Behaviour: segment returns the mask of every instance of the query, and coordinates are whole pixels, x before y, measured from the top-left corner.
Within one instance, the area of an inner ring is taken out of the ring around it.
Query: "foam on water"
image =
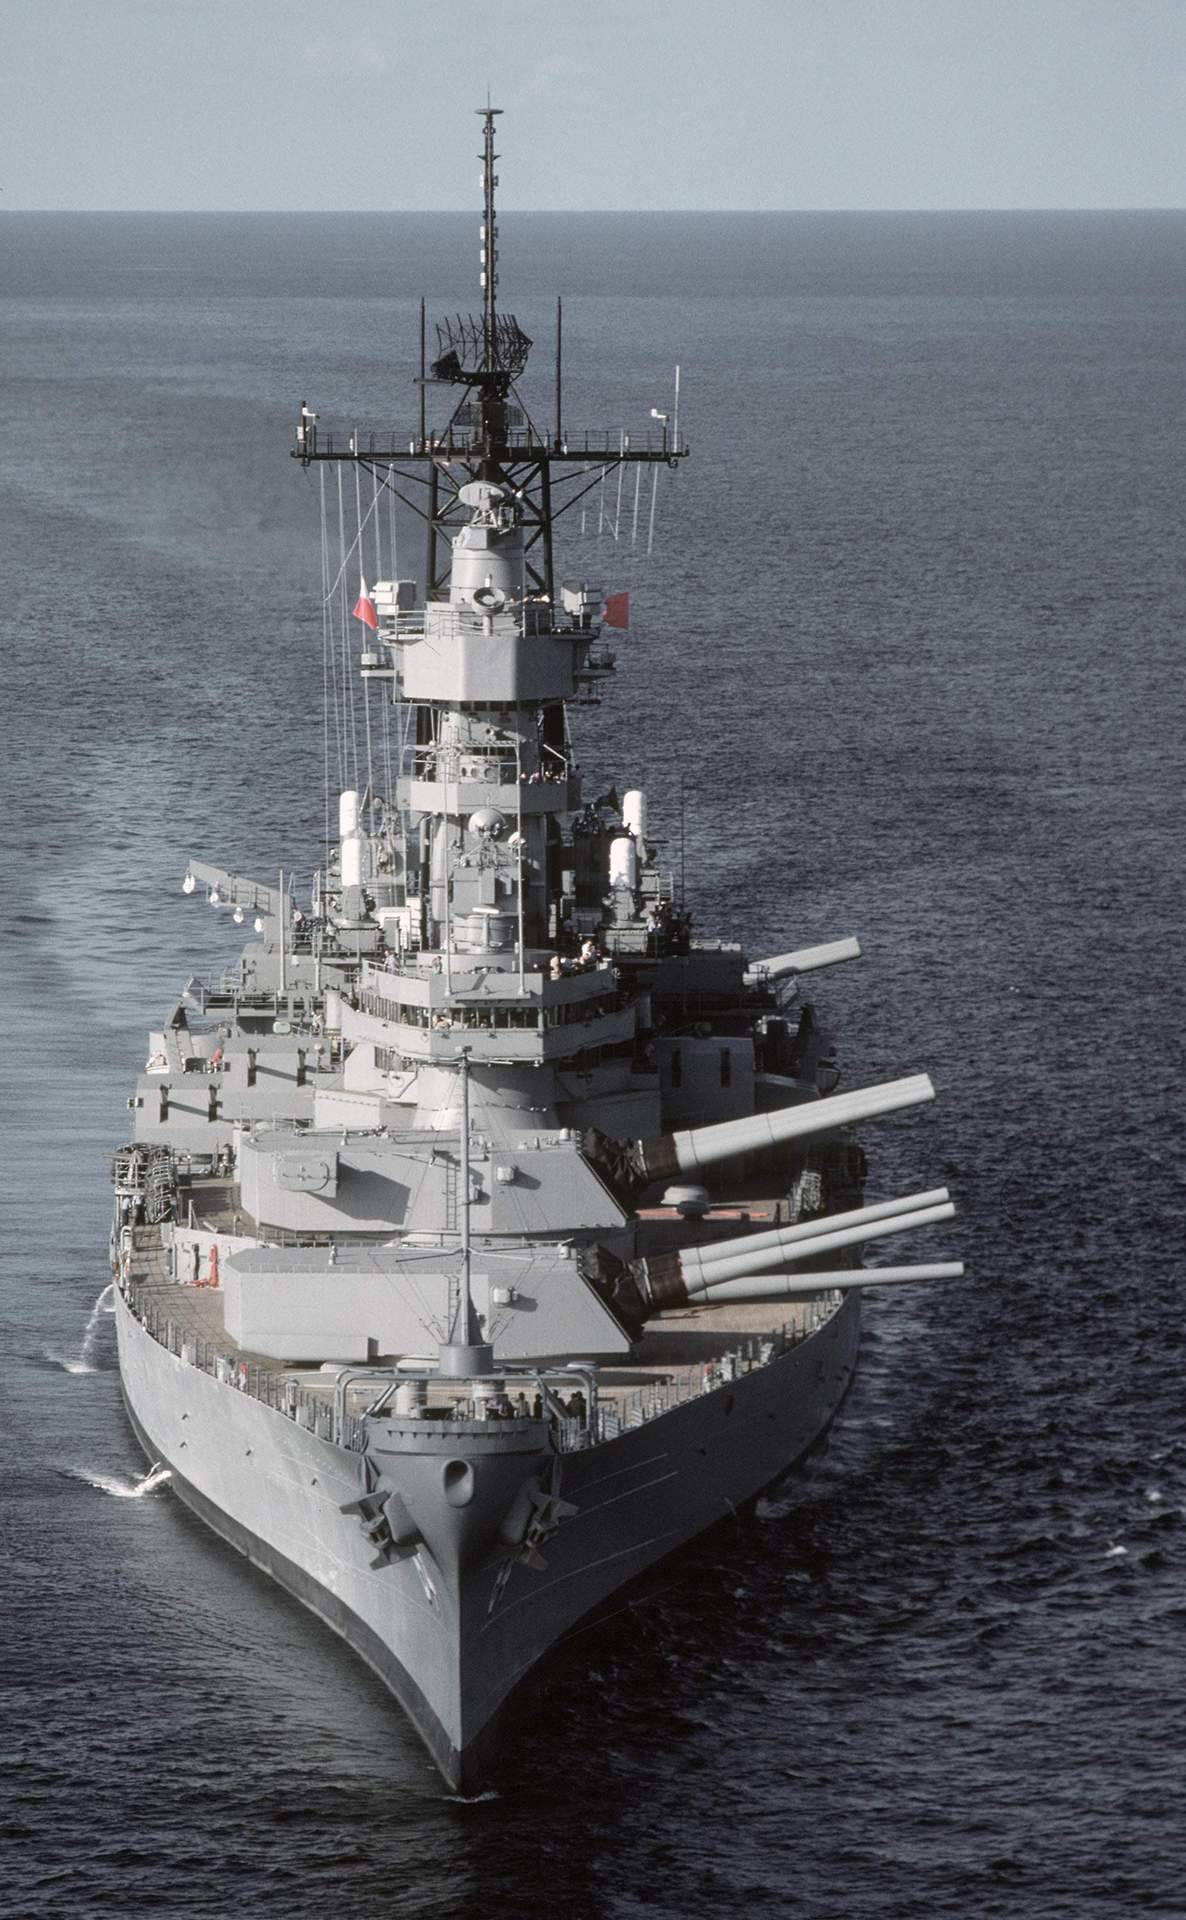
[[[96,1359],[102,1320],[114,1313],[114,1283],[108,1283],[100,1293],[91,1310],[84,1332],[79,1354],[72,1359],[49,1347],[44,1350],[46,1359],[71,1374],[92,1374],[103,1370]]]
[[[70,1477],[78,1479],[100,1491],[117,1498],[139,1498],[149,1493],[171,1479],[171,1470],[156,1464],[138,1481],[129,1481],[118,1476],[81,1468],[70,1468],[64,1469]]]
[[[790,1499],[778,1499],[761,1494],[755,1504],[755,1516],[761,1521],[774,1521],[785,1519],[794,1509],[795,1502]]]

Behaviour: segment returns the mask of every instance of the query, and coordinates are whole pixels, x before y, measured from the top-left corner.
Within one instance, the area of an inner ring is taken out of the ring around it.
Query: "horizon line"
[[[708,215],[732,215],[748,217],[897,215],[938,214],[964,215],[1005,213],[1022,215],[1116,213],[1186,213],[1186,204],[1168,203],[1116,204],[1022,206],[994,205],[938,206],[782,207],[544,208],[540,207],[500,209],[500,216],[527,217],[662,217]],[[0,214],[49,214],[106,216],[164,214],[186,217],[222,216],[261,217],[476,217],[473,207],[428,208],[424,207],[300,207],[175,207],[5,206],[0,203]]]

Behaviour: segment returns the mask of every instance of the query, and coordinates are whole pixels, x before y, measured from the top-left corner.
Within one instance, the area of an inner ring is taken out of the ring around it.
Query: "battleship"
[[[412,430],[333,432],[301,402],[293,455],[322,488],[323,584],[352,616],[351,692],[327,676],[324,736],[309,741],[309,778],[334,788],[322,863],[301,905],[291,876],[262,880],[191,858],[182,886],[248,928],[242,955],[218,982],[191,979],[151,1040],[130,1106],[132,1139],[115,1154],[112,1256],[122,1395],[137,1440],[189,1509],[338,1633],[398,1699],[448,1783],[468,1792],[499,1769],[522,1685],[552,1649],[665,1558],[742,1508],[823,1439],[854,1377],[863,1288],[958,1277],[960,1263],[863,1265],[869,1244],[953,1217],[946,1188],[870,1201],[856,1126],[932,1100],[925,1074],[842,1091],[834,1044],[803,988],[809,974],[859,957],[850,936],[754,958],[732,939],[702,936],[650,823],[643,786],[587,790],[575,752],[582,707],[610,689],[628,606],[587,570],[557,568],[567,515],[632,473],[636,522],[640,480],[686,460],[676,406],[631,431],[570,430],[564,417],[561,307],[547,420],[531,413],[520,386],[532,341],[499,303],[496,108],[482,109],[481,310],[441,322],[430,356],[424,302]],[[424,526],[422,573],[363,566],[394,501]],[[327,476],[331,526],[353,494],[358,528],[335,579],[326,532]]]

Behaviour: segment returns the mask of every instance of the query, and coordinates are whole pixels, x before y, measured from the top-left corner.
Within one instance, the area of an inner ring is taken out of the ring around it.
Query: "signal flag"
[[[364,578],[360,582],[360,595],[352,611],[352,617],[358,619],[372,631],[377,631],[378,627],[377,613]]]
[[[605,601],[604,624],[610,627],[624,630],[629,628],[629,591],[624,591],[609,595]]]

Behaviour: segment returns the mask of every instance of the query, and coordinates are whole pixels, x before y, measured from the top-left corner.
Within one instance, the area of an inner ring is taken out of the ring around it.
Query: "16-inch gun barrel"
[[[965,1267],[963,1262],[944,1262],[899,1267],[863,1268],[815,1273],[758,1274],[725,1283],[714,1289],[709,1299],[695,1303],[720,1305],[759,1304],[773,1300],[798,1298],[835,1289],[842,1291],[855,1287],[907,1284],[964,1277]]]
[[[951,1217],[948,1189],[940,1188],[831,1215],[824,1215],[796,1224],[754,1234],[739,1235],[682,1250],[679,1257],[685,1278],[701,1277],[706,1284],[731,1278],[744,1272],[756,1271],[761,1264],[779,1265],[785,1249],[819,1237],[927,1211],[928,1218]],[[817,1249],[804,1247],[803,1257]],[[946,1210],[934,1215],[930,1209]]]
[[[875,1239],[954,1218],[955,1208],[949,1201],[886,1217],[879,1208],[858,1211],[855,1216],[835,1216],[780,1231],[775,1245],[769,1245],[769,1236],[739,1236],[717,1248],[718,1258],[705,1264],[698,1249],[688,1247],[675,1254],[662,1254],[635,1262],[631,1269],[640,1295],[651,1311],[694,1303],[715,1304],[726,1298],[746,1297],[743,1283],[750,1277],[768,1278],[772,1270]],[[814,1291],[829,1285],[831,1276],[817,1272]],[[725,1292],[735,1281],[743,1290],[738,1295]],[[860,1217],[868,1211],[882,1216],[874,1219]],[[756,1248],[751,1243],[758,1238],[767,1243]]]
[[[808,1101],[800,1105],[656,1137],[639,1142],[635,1151],[640,1170],[649,1181],[699,1173],[724,1160],[829,1131],[837,1127],[930,1101],[936,1094],[928,1075],[918,1074],[870,1088]]]

